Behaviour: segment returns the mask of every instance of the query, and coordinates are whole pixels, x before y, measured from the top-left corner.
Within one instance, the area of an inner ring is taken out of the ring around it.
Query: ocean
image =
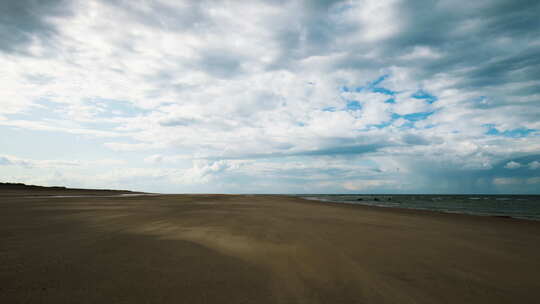
[[[300,194],[299,196],[306,199],[339,203],[358,204],[371,206],[426,210],[450,213],[456,213],[487,216],[498,216],[534,220],[540,220],[540,195],[349,195],[321,194]]]

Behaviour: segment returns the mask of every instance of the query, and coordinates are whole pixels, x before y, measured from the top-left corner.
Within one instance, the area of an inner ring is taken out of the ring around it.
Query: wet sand
[[[537,303],[540,295],[540,222],[338,204],[323,203],[282,196],[178,195],[120,197],[30,197],[33,193],[0,193],[0,303]]]

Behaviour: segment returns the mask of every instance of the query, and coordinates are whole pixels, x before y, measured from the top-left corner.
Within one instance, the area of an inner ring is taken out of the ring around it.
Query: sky
[[[244,1],[109,0],[0,0],[0,181],[91,188],[109,188],[170,193],[540,193],[540,4],[538,0],[426,0],[292,1],[278,0]]]

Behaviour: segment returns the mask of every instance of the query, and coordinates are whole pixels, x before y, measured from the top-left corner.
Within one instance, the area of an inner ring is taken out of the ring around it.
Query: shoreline
[[[497,215],[485,213],[485,214],[470,212],[448,211],[429,209],[425,209],[410,207],[386,206],[382,205],[368,204],[360,202],[346,201],[335,201],[324,199],[305,197],[300,194],[225,194],[203,193],[170,194],[156,193],[134,192],[122,190],[102,190],[80,189],[67,189],[60,192],[53,191],[46,194],[48,191],[35,191],[44,195],[32,195],[28,196],[14,195],[17,197],[36,199],[43,198],[121,198],[125,197],[180,196],[191,196],[195,197],[208,196],[269,197],[288,197],[300,199],[304,201],[342,206],[354,206],[364,208],[376,208],[374,209],[402,212],[416,212],[419,214],[435,214],[467,216],[486,218],[494,218],[508,220],[525,221],[540,222],[540,219],[533,218],[519,217],[508,215]],[[430,194],[400,195],[388,195],[362,194],[361,196],[386,197],[401,196],[435,196]],[[85,193],[71,195],[65,194],[61,194],[63,191],[73,193]],[[469,196],[467,195],[435,195],[438,196]],[[103,192],[112,193],[104,196]],[[491,196],[501,196],[499,195],[488,195]],[[525,196],[533,196],[531,195],[522,195]],[[340,196],[339,194],[334,196]]]
[[[481,217],[517,220],[521,221],[525,221],[540,222],[540,219],[520,217],[518,217],[507,215],[497,215],[489,214],[471,213],[455,211],[445,211],[439,210],[414,208],[390,206],[376,205],[372,205],[361,203],[355,202],[341,201],[335,201],[320,199],[312,199],[304,197],[298,196],[298,198],[309,201],[314,202],[332,204],[351,206],[355,206],[369,208],[376,208],[382,210],[409,211],[415,211],[421,214],[425,213],[434,214],[462,215],[477,217]]]

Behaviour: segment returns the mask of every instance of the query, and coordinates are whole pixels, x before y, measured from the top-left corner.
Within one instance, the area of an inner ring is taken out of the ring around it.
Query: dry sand
[[[506,219],[322,203],[282,196],[174,195],[146,197],[38,198],[4,193],[0,198],[0,303],[540,303],[540,222]]]

